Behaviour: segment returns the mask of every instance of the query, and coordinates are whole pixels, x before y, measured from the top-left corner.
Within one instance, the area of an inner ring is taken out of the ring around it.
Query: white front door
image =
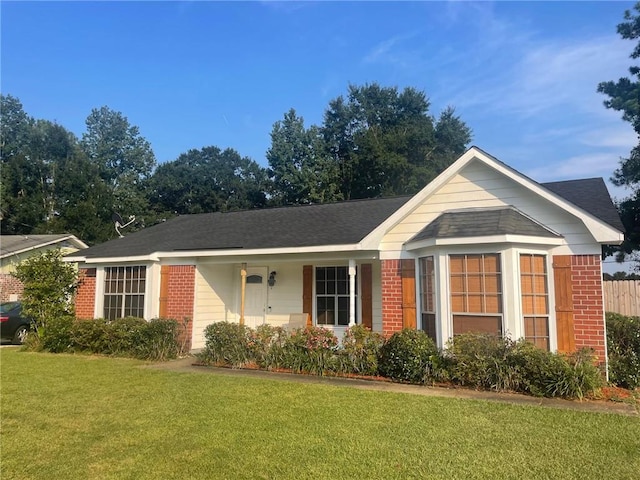
[[[267,305],[267,267],[249,267],[247,271],[245,295],[245,325],[254,329],[265,322],[265,316]]]

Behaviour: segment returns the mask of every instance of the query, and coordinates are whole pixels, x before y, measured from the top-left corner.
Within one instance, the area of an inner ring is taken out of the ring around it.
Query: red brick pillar
[[[24,288],[23,283],[11,274],[0,274],[0,301],[5,302],[18,299],[17,300],[21,299]]]
[[[402,282],[401,265],[400,260],[382,260],[381,271],[382,293],[382,325],[383,335],[389,336],[398,331],[402,330],[403,326],[402,289]]]
[[[605,322],[603,300],[602,276],[600,255],[574,255],[571,259],[571,274],[573,293],[574,332],[576,350],[585,347],[594,349],[599,361],[604,362],[606,354]]]
[[[76,318],[83,319],[94,319],[96,288],[96,268],[79,268],[79,282],[75,299],[75,310]]]
[[[192,337],[195,293],[195,265],[174,265],[169,267],[168,280],[168,296],[166,302],[166,317],[177,320],[180,325],[184,324],[186,328],[182,333],[182,340],[186,346],[187,350],[190,349]]]

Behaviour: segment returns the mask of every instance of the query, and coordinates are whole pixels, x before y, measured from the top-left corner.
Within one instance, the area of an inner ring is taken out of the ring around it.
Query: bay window
[[[533,254],[520,254],[520,271],[521,301],[524,325],[524,338],[542,349],[550,350],[549,335],[549,301],[547,275],[547,264],[545,255]]]
[[[502,335],[502,315],[503,311],[502,298],[501,254],[461,254],[463,255],[449,255],[450,273],[450,290],[451,308],[453,320],[453,334],[457,335],[469,332]]]
[[[421,322],[422,328],[437,344],[435,301],[435,284],[436,280],[435,275],[434,260],[434,256],[420,257],[419,264],[421,311]]]

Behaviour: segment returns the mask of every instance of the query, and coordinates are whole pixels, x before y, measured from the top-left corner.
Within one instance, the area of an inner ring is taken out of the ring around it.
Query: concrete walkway
[[[479,400],[507,403],[519,405],[527,405],[592,412],[619,414],[640,417],[640,404],[635,404],[609,401],[587,400],[580,401],[549,398],[540,398],[518,394],[480,391],[458,388],[450,388],[410,385],[381,381],[357,379],[338,377],[321,377],[310,375],[271,372],[260,370],[249,370],[214,367],[197,365],[195,357],[188,357],[181,359],[148,365],[147,368],[187,373],[209,374],[248,377],[279,381],[327,385],[352,388],[438,397]]]

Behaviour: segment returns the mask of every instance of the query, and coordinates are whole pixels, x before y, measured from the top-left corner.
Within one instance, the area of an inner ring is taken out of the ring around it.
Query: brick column
[[[79,282],[75,299],[75,310],[76,318],[83,319],[94,319],[96,288],[96,268],[79,268]]]
[[[167,318],[176,319],[181,326],[186,321],[186,330],[182,332],[182,337],[189,350],[191,345],[193,325],[195,290],[195,265],[175,265],[169,267],[168,282],[168,295],[166,307],[166,312]]]
[[[13,301],[11,300],[21,299],[24,288],[23,283],[11,274],[0,274],[0,301],[2,302]]]
[[[604,362],[606,353],[605,319],[604,314],[602,281],[601,260],[599,255],[574,255],[571,259],[571,274],[573,293],[574,332],[576,349],[585,347],[594,349],[599,361]]]
[[[402,277],[401,275],[400,260],[382,260],[381,265],[382,299],[382,323],[383,335],[389,336],[398,331],[402,330],[403,326],[402,291]]]

